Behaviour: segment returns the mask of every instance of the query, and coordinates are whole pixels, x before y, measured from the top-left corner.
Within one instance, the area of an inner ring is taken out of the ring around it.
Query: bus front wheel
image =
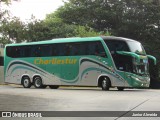
[[[111,84],[109,78],[105,77],[104,77],[101,84],[102,90],[108,91],[111,86]]]
[[[22,84],[24,88],[30,88],[31,86],[32,85],[29,77],[23,77],[22,80]]]
[[[42,79],[39,77],[35,77],[34,80],[33,85],[34,83],[35,88],[43,88],[43,86]]]

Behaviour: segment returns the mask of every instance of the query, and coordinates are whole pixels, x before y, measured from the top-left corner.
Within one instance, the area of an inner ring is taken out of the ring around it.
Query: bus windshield
[[[108,48],[109,49],[115,64],[116,68],[121,71],[133,72],[133,63],[132,58],[131,56],[121,55],[120,55],[115,52],[120,51],[128,51],[129,53],[129,48],[126,42],[125,41],[113,40],[105,40],[105,42]]]
[[[135,65],[134,70],[135,73],[141,75],[148,75],[149,73],[148,69],[148,65]]]
[[[134,61],[133,64],[134,62],[133,67],[133,72],[140,75],[148,75],[149,73],[149,69],[148,66],[149,68],[148,64],[148,60],[146,59],[141,59],[140,63],[136,62],[135,58],[132,60]]]
[[[121,71],[124,71],[133,73],[137,74],[142,75],[148,74],[148,61],[145,59],[141,59],[140,63],[136,61],[136,59],[130,56],[124,55],[116,54],[116,51],[120,51],[133,52],[139,55],[146,55],[145,51],[141,44],[139,42],[129,41],[124,42],[126,41],[110,40],[106,40],[105,42],[109,49],[111,53],[113,59],[115,63],[117,69]]]
[[[142,45],[140,44],[142,43],[137,42],[127,41],[127,43],[131,51],[132,52],[133,52],[139,55],[146,55],[145,51]]]

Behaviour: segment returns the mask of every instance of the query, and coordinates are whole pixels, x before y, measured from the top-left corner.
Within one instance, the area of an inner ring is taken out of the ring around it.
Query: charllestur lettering
[[[37,58],[34,60],[34,64],[46,64],[44,65],[51,64],[76,64],[77,60],[78,59],[69,59],[71,58],[62,59],[54,58],[49,60],[45,60],[41,58]]]

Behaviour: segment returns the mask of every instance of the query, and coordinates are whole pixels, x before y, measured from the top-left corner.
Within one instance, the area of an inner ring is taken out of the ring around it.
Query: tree
[[[92,28],[96,31],[109,31],[112,35],[130,38],[140,41],[144,46],[148,54],[154,55],[157,59],[158,61],[158,65],[153,67],[155,68],[156,66],[156,69],[160,67],[160,60],[159,62],[160,56],[159,52],[160,50],[160,4],[159,0],[69,0],[69,1],[65,3],[65,5],[61,7],[55,12],[49,15],[53,17],[52,15],[56,15],[56,17],[60,18],[63,23],[71,25],[86,26]],[[155,75],[155,73],[151,73],[151,75]]]
[[[16,43],[25,41],[26,37],[25,36],[26,29],[25,31],[25,24],[19,20],[20,19],[15,17],[13,18],[8,21],[3,22],[3,23],[0,28],[1,33],[2,37],[1,35],[1,40],[4,40],[0,42],[4,43],[9,43],[14,42]]]
[[[27,42],[40,41],[44,40],[51,39],[50,33],[51,33],[50,29],[49,28],[45,23],[44,21],[40,20],[39,20],[33,19],[35,20],[31,20],[33,21],[26,24],[26,33],[27,37],[26,40]]]
[[[8,22],[10,18],[9,15],[9,11],[5,9],[1,9],[4,8],[2,6],[11,4],[11,1],[19,1],[17,0],[0,0],[0,43],[7,44],[5,43],[9,43],[12,41],[9,40],[10,36],[9,34],[8,36],[9,32],[8,30],[8,34],[7,31],[8,29],[9,31],[9,27],[7,27],[7,24],[10,22]],[[11,20],[12,24],[13,27],[13,20]],[[6,27],[6,31],[5,29]]]
[[[50,32],[51,34],[49,35],[53,37],[51,38],[57,38],[61,37],[59,38],[66,37],[83,37],[94,36],[98,36],[98,32],[94,31],[94,29],[92,29],[92,28],[88,26],[84,26],[71,24],[64,23],[62,19],[57,16],[58,15],[56,11],[55,13],[47,15],[46,19],[45,20],[46,25],[48,26],[51,32]]]

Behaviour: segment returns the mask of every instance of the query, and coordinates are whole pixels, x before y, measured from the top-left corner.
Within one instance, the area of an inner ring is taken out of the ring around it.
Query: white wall
[[[4,56],[4,49],[2,48],[0,48],[0,56]]]
[[[2,66],[0,66],[0,84],[4,83],[4,69],[3,71],[4,67]]]

